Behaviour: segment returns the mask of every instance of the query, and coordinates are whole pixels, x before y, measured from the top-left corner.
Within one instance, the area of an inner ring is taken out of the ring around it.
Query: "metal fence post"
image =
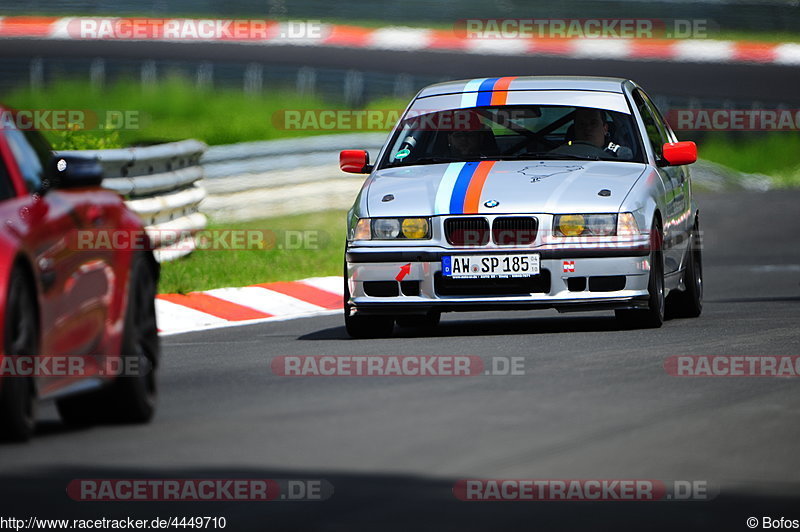
[[[396,98],[406,98],[411,96],[413,92],[413,80],[411,75],[403,73],[396,75],[393,90],[393,96]]]
[[[263,65],[256,63],[251,63],[247,65],[244,74],[244,92],[248,94],[257,94],[261,92],[263,87]]]
[[[199,89],[207,88],[213,85],[213,64],[207,62],[203,62],[198,65],[196,75],[196,87]]]
[[[301,67],[297,73],[296,87],[297,93],[301,96],[313,96],[316,91],[316,70],[310,67]]]
[[[105,61],[101,58],[96,58],[91,62],[90,69],[90,83],[93,90],[97,90],[102,89],[105,84]]]
[[[156,85],[157,79],[156,63],[152,59],[142,62],[140,76],[142,89],[152,89]]]
[[[31,59],[30,68],[29,82],[31,90],[39,90],[43,88],[44,84],[44,68],[43,59],[39,57]]]
[[[364,75],[360,72],[351,70],[346,73],[344,83],[344,98],[347,105],[352,107],[356,107],[362,103],[364,95]]]

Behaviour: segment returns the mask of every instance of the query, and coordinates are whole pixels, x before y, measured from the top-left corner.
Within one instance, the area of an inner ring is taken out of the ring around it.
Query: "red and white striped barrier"
[[[750,63],[800,65],[800,43],[767,43],[705,39],[662,40],[656,39],[597,39],[593,38],[515,39],[475,39],[457,35],[454,31],[404,27],[365,28],[355,26],[315,23],[312,31],[292,35],[290,23],[265,20],[257,21],[232,21],[248,23],[239,34],[225,21],[184,19],[37,17],[0,17],[0,38],[20,38],[66,40],[116,40],[218,42],[231,42],[254,45],[297,45],[409,51],[457,51],[478,54],[521,55],[541,55],[577,58],[594,58],[624,60],[651,60],[685,62]],[[182,28],[180,37],[165,35],[163,28]],[[81,28],[87,21],[94,21],[88,36]],[[133,31],[137,23],[147,29],[140,32]],[[110,32],[104,32],[99,22],[105,22]]]
[[[158,294],[156,301],[156,310],[159,330],[162,335],[262,322],[275,321],[337,313],[343,310],[343,280],[341,276],[311,278],[298,281],[268,283],[238,288],[222,288],[184,294]]]

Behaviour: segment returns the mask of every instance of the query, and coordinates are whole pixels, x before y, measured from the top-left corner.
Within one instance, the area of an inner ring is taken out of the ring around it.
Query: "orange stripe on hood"
[[[471,179],[465,196],[463,214],[474,214],[478,213],[482,192],[486,180],[491,169],[496,161],[484,161],[480,162]]]

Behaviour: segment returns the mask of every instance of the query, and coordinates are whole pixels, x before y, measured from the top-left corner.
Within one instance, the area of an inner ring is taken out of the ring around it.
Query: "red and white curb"
[[[157,322],[160,334],[165,335],[255,323],[286,320],[290,319],[339,313],[343,307],[343,278],[338,276],[309,278],[297,281],[268,283],[238,288],[222,288],[185,294],[159,294],[156,299]]]
[[[404,27],[365,28],[356,26],[329,24],[320,24],[319,37],[295,39],[285,37],[285,23],[268,21],[270,29],[266,38],[260,39],[237,40],[230,37],[171,39],[154,36],[134,39],[138,41],[189,42],[223,42],[247,45],[292,45],[410,51],[460,51],[465,53],[511,55],[535,55],[626,60],[650,60],[686,62],[748,63],[791,65],[800,65],[800,43],[768,43],[703,39],[668,40],[650,39],[598,39],[594,38],[524,39],[476,39],[459,36],[454,31]],[[73,17],[53,17],[14,16],[0,18],[0,38],[21,38],[63,40],[114,40],[101,37],[89,39],[82,37],[75,29],[82,19]],[[156,19],[160,23],[167,24],[173,21],[183,25],[190,19]],[[101,19],[113,21],[145,19],[125,19],[108,17]],[[96,20],[101,17],[85,17]]]

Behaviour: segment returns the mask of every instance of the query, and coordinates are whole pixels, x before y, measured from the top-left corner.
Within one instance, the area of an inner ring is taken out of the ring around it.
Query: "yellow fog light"
[[[577,214],[571,215],[563,215],[558,217],[557,230],[565,236],[571,237],[572,236],[579,236],[585,231],[586,223],[584,216]]]
[[[422,239],[428,237],[429,226],[428,221],[423,218],[405,218],[402,223],[402,232],[406,239]]]

